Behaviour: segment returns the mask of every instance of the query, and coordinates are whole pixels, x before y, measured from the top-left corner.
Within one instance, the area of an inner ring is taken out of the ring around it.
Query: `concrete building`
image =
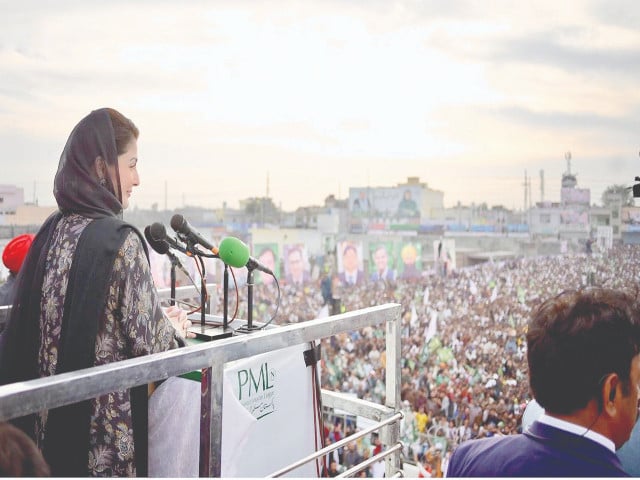
[[[15,214],[18,207],[24,204],[24,189],[13,185],[0,185],[0,214]]]

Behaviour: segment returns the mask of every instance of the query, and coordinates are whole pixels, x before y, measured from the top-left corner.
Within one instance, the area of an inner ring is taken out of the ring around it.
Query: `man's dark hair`
[[[568,414],[585,407],[592,398],[599,398],[603,378],[610,373],[617,373],[622,381],[623,394],[627,394],[630,386],[630,368],[633,357],[640,352],[640,313],[637,294],[601,288],[592,288],[587,290],[564,292],[540,305],[534,313],[529,323],[527,335],[529,374],[531,390],[538,403],[551,413]]]

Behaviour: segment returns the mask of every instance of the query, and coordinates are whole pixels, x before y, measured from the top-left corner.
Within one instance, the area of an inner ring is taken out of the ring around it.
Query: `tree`
[[[244,207],[245,213],[251,223],[257,223],[261,224],[265,223],[277,223],[279,220],[279,210],[274,204],[272,199],[267,197],[253,197],[244,200]]]
[[[608,207],[615,203],[617,204],[619,200],[621,206],[633,206],[634,202],[631,190],[627,186],[619,184],[615,184],[607,187],[604,191],[602,195],[602,202],[604,206]]]

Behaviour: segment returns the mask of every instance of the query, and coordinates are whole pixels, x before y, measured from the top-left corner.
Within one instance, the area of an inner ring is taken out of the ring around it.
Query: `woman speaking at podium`
[[[72,131],[62,152],[54,182],[54,193],[59,209],[47,219],[36,236],[18,277],[17,295],[8,324],[1,340],[0,383],[4,384],[57,374],[163,351],[184,345],[182,338],[190,324],[184,311],[174,307],[163,314],[153,283],[144,242],[139,230],[122,220],[122,210],[127,207],[134,187],[139,185],[137,149],[138,128],[117,110],[105,108],[90,112]],[[13,422],[34,438],[50,466],[53,476],[145,476],[147,472],[147,389],[145,385],[18,419]]]

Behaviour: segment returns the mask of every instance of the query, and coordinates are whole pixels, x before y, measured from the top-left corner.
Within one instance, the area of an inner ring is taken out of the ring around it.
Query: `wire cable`
[[[199,291],[193,279],[192,282],[199,294],[202,298],[202,288],[204,288],[205,302],[209,300],[209,295],[206,289],[206,283],[204,280],[205,269],[204,266],[204,261],[201,256],[193,257],[199,274],[202,280],[201,287]],[[187,312],[187,315],[195,313],[201,311],[203,306],[201,303],[200,305],[193,309]]]
[[[281,292],[279,283],[277,278],[273,275],[277,288],[278,295],[277,298],[276,305],[276,309],[274,313],[270,319],[261,327],[260,326],[260,330],[264,329],[272,323],[276,316],[278,312],[281,300]]]

